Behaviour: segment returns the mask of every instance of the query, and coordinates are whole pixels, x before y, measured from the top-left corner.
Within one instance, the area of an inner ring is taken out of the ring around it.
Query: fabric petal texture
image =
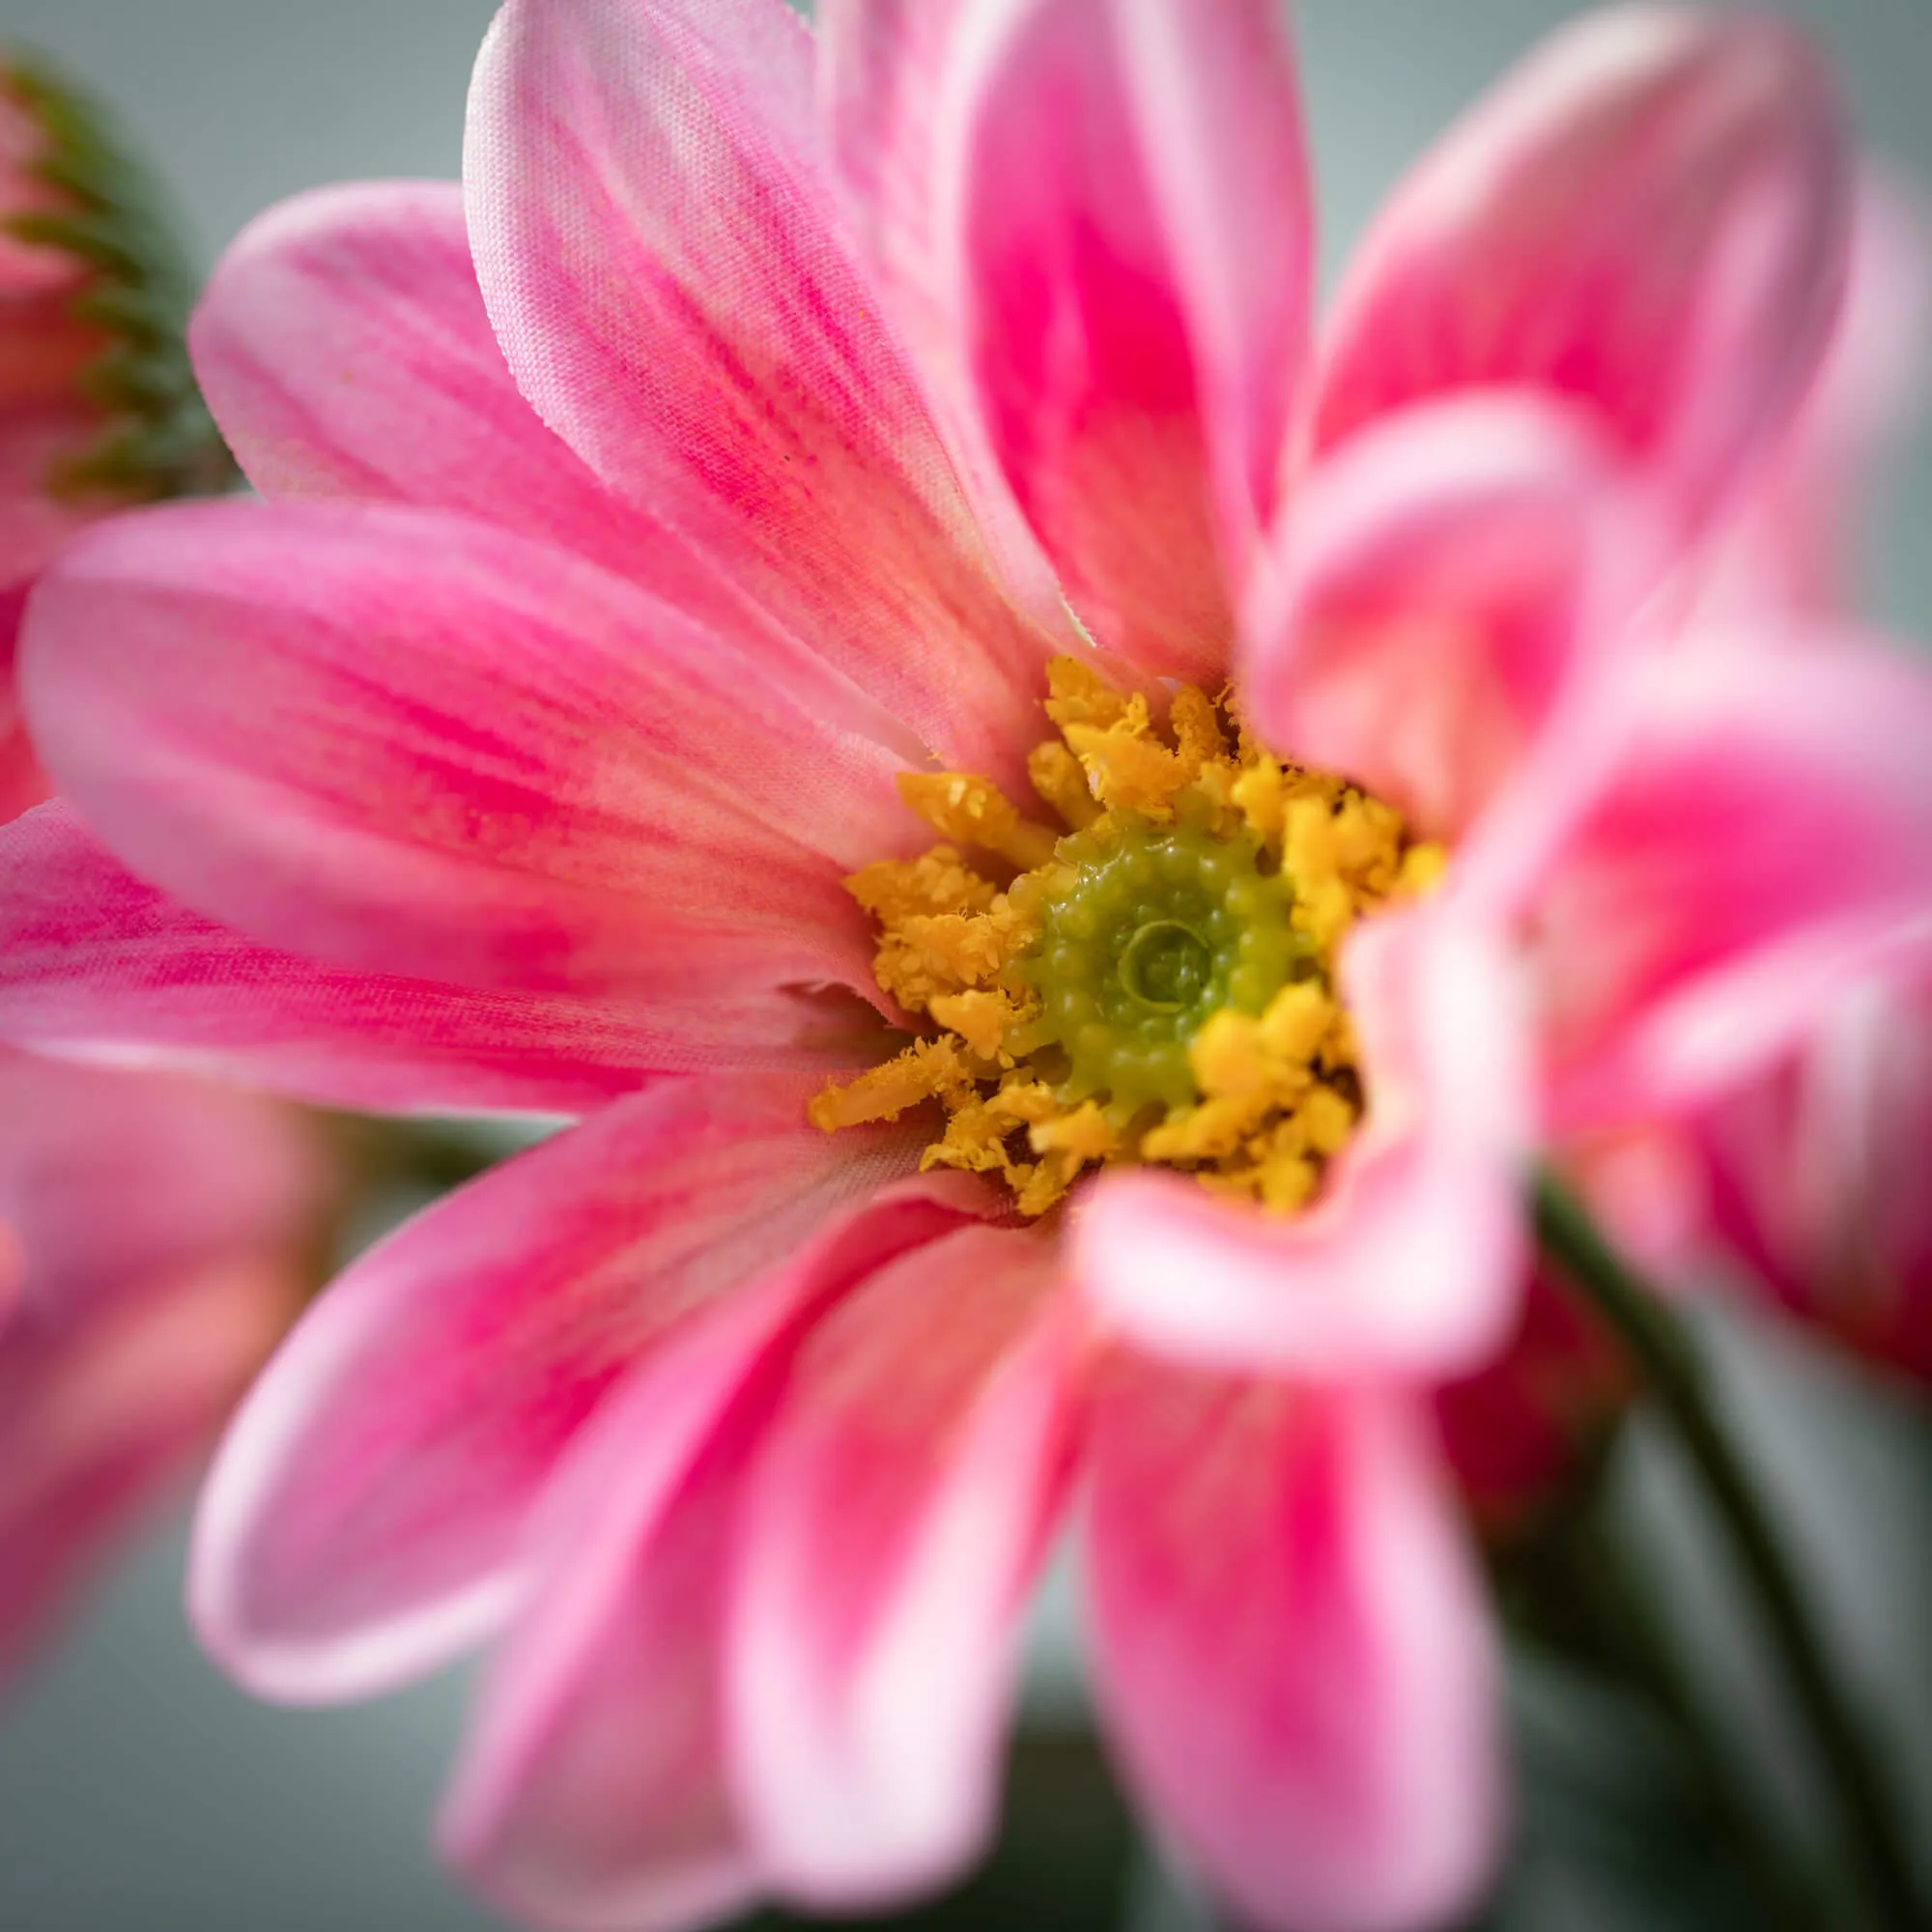
[[[1006,773],[1026,709],[1039,689],[1047,641],[1007,600],[924,394],[844,235],[814,110],[810,40],[781,0],[510,0],[491,29],[473,84],[466,159],[470,235],[487,301],[511,369],[542,416],[616,493],[678,527],[784,628],[877,698],[945,761]]]
[[[869,739],[848,736],[735,659],[721,639],[597,567],[466,519],[405,508],[235,504],[171,507],[115,521],[73,545],[39,589],[22,646],[21,681],[35,740],[60,785],[122,857],[193,907],[264,940],[366,970],[532,990],[682,998],[797,982],[872,987],[862,922],[838,883],[842,867],[905,838],[893,756]]]
[[[444,1849],[492,1899],[520,1916],[573,1932],[684,1926],[743,1907],[763,1882],[732,1799],[724,1727],[723,1634],[744,1485],[805,1324],[884,1267],[973,1220],[991,1201],[974,1184],[915,1182],[835,1220],[789,1259],[714,1309],[631,1376],[565,1465],[529,1542],[543,1578],[495,1665],[441,1821]]]
[[[1558,31],[1422,161],[1372,231],[1338,304],[1314,415],[1317,447],[1330,448],[1381,413],[1444,389],[1505,384],[1546,385],[1596,412],[1616,440],[1666,477],[1687,512],[1699,517],[1778,439],[1804,395],[1824,351],[1844,283],[1851,227],[1852,167],[1826,65],[1798,30],[1766,14],[1643,5],[1607,8]]]
[[[1237,1921],[1263,1932],[1394,1932],[1453,1921],[1475,1901],[1500,1852],[1504,1807],[1493,1635],[1478,1570],[1459,1532],[1436,1455],[1420,1417],[1400,1403],[1361,1393],[1342,1397],[1131,1365],[1104,1383],[1094,1405],[1086,1552],[1101,1710],[1132,1781],[1183,1855]]]
[[[316,1305],[250,1394],[210,1480],[197,1527],[192,1602],[204,1641],[257,1691],[297,1701],[328,1701],[387,1689],[495,1632],[514,1600],[525,1519],[557,1457],[615,1381],[698,1309],[785,1253],[847,1195],[861,1194],[894,1166],[900,1140],[887,1129],[834,1143],[803,1121],[806,1085],[795,1079],[722,1078],[677,1084],[611,1108],[449,1197],[365,1256]]]

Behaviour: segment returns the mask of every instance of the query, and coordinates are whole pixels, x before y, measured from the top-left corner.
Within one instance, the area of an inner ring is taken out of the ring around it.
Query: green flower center
[[[1057,1047],[1066,1063],[1055,1094],[1068,1104],[1098,1096],[1122,1119],[1151,1103],[1185,1107],[1199,1098],[1187,1048],[1204,1023],[1223,1008],[1257,1016],[1309,959],[1306,945],[1291,924],[1293,883],[1277,871],[1263,871],[1264,843],[1247,833],[1224,838],[1186,825],[1157,827],[1124,814],[1113,824],[1061,840],[1057,865],[1037,880],[1039,937],[1019,962],[1021,975],[1038,995],[1041,1010],[1033,1030],[1035,1048]]]

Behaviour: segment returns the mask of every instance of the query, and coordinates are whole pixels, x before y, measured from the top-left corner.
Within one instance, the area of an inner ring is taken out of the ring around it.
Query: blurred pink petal
[[[1869,1358],[1932,1384],[1932,981],[1921,952],[1918,972],[1865,982],[1841,995],[1798,1048],[1765,1079],[1718,1102],[1699,1123],[1699,1143],[1708,1164],[1715,1231],[1780,1303]]]
[[[1397,1400],[1187,1376],[1139,1365],[1103,1383],[1094,1426],[1087,1545],[1100,1699],[1131,1777],[1182,1853],[1244,1924],[1263,1932],[1388,1932],[1450,1922],[1488,1872],[1502,1832],[1494,1644],[1481,1578],[1452,1523],[1441,1469],[1419,1418]]]
[[[1536,941],[1554,1123],[1567,1132],[1682,1113],[1795,1039],[1833,986],[1858,975],[1903,931],[1925,923],[1932,903],[1932,678],[1906,653],[1848,638],[1828,649],[1731,647],[1715,639],[1650,661],[1632,684],[1628,752],[1568,849],[1540,904]]]
[[[777,1889],[822,1909],[874,1906],[951,1879],[982,1852],[994,1827],[1018,1627],[1068,1469],[1077,1334],[1058,1288],[1055,1245],[1010,1231],[969,1228],[876,1272],[806,1338],[748,1487],[729,1614],[732,1754],[750,1839]]]
[[[837,213],[814,118],[810,37],[781,0],[510,0],[491,29],[472,88],[467,160],[470,230],[485,297],[513,373],[541,414],[617,494],[680,528],[781,623],[912,727],[945,761],[1004,765],[1038,687],[1047,641],[1006,601],[919,382],[865,280]]]
[[[732,1912],[754,1897],[759,1879],[730,1792],[722,1709],[722,1651],[735,1527],[746,1475],[804,1323],[903,1256],[914,1255],[973,1216],[976,1189],[953,1179],[931,1188],[921,1182],[838,1218],[781,1265],[709,1310],[629,1379],[573,1453],[531,1537],[531,1549],[552,1558],[494,1668],[442,1820],[445,1850],[505,1910],[567,1932],[688,1926]]]
[[[78,1069],[0,1051],[0,1678],[10,1675],[118,1537],[187,1469],[295,1311],[304,1249],[316,1234],[326,1181],[316,1147],[294,1120],[270,1105],[185,1081]]]
[[[1771,15],[1643,4],[1604,9],[1561,29],[1440,143],[1399,190],[1370,238],[1343,295],[1321,383],[1315,436],[1327,448],[1384,412],[1445,389],[1508,383],[1548,386],[1592,411],[1619,441],[1664,471],[1693,515],[1708,510],[1787,426],[1822,356],[1843,286],[1850,223],[1849,159],[1831,78],[1809,41]]]
[[[523,1572],[516,1550],[529,1507],[562,1451],[618,1378],[712,1299],[786,1253],[844,1198],[864,1193],[899,1137],[877,1130],[850,1144],[818,1134],[802,1117],[810,1082],[749,1076],[672,1085],[612,1108],[429,1209],[353,1266],[310,1313],[250,1393],[207,1487],[196,1537],[191,1603],[205,1642],[257,1691],[298,1701],[330,1701],[390,1688],[493,1634],[512,1605]]]
[[[1355,934],[1347,956],[1347,999],[1373,1080],[1368,1116],[1354,1140],[1335,1158],[1322,1194],[1304,1211],[1287,1219],[1221,1202],[1188,1179],[1145,1168],[1102,1177],[1074,1217],[1071,1268],[1095,1304],[1144,1346],[1194,1364],[1340,1381],[1361,1377],[1430,1379],[1468,1372],[1507,1337],[1526,1259],[1519,1191],[1532,1135],[1530,1070],[1524,1062],[1514,965],[1482,928],[1458,920],[1446,905],[1379,919]]]
[[[1065,0],[1021,0],[974,14],[940,138],[941,245],[955,257],[962,329],[993,444],[1073,604],[1100,640],[1148,669],[1200,677],[1225,662],[1232,624],[1222,558],[1236,567],[1272,505],[1307,329],[1311,238],[1293,57],[1274,7],[1241,0],[1203,14],[1158,0],[1107,10]]]
[[[1401,808],[1434,838],[1466,834],[1543,731],[1558,694],[1575,683],[1578,659],[1628,622],[1661,565],[1633,500],[1585,423],[1528,390],[1427,403],[1379,421],[1313,471],[1277,533],[1273,566],[1250,619],[1245,687],[1252,719],[1272,744],[1312,764],[1345,771]]]

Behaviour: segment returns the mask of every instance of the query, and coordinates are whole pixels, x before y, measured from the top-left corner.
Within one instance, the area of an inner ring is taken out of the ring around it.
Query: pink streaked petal
[[[497,988],[692,1001],[788,983],[840,982],[870,993],[869,941],[838,873],[892,847],[913,829],[893,783],[898,762],[872,741],[838,730],[692,621],[597,567],[465,518],[405,508],[233,503],[168,507],[114,521],[78,540],[36,591],[21,647],[21,684],[37,743],[59,786],[126,861],[198,910],[278,946],[367,970]]]
[[[1752,1269],[1765,1290],[1803,1321],[1828,1331],[1868,1358],[1932,1384],[1932,1195],[1923,1182],[1932,1145],[1932,945],[1896,975],[1863,981],[1839,991],[1803,1044],[1768,1076],[1722,1099],[1696,1122],[1696,1143],[1708,1174],[1713,1223],[1724,1243]]]
[[[1208,677],[1225,668],[1232,628],[1223,566],[1241,567],[1254,531],[1268,517],[1305,341],[1311,234],[1293,54],[1275,9],[1258,0],[1213,11],[1211,19],[1164,0],[1106,10],[1068,0],[1012,0],[975,14],[942,110],[941,218],[970,366],[997,456],[1078,610],[1102,642],[1154,671]]]
[[[1054,1519],[1067,1463],[1078,1337],[1050,1243],[1008,1230],[965,1229],[879,1271],[816,1327],[804,1345],[748,1491],[730,1628],[729,1705],[737,1785],[759,1868],[781,1894],[821,1908],[873,1905],[940,1885],[978,1855],[993,1827],[1018,1618]]]
[[[482,991],[327,966],[258,944],[185,908],[123,867],[64,803],[47,804],[0,833],[0,1037],[65,1058],[136,1065],[157,1061],[321,1104],[375,1111],[585,1112],[662,1076],[713,1068],[773,1068],[845,1065],[872,1057],[881,1027],[869,1009],[847,998],[771,992],[686,1007],[611,1002],[567,995]]]
[[[1497,1667],[1484,1587],[1456,1526],[1455,1506],[1421,1415],[1389,1397],[1324,1394],[1124,1364],[1096,1400],[1092,1438],[1088,1570],[1102,1712],[1153,1821],[1240,1923],[1262,1932],[1401,1932],[1450,1921],[1473,1903],[1499,1854],[1503,1806]]]
[[[1914,654],[1852,637],[1782,646],[1713,636],[1637,667],[1629,691],[1628,737],[1608,782],[1569,842],[1539,902],[1536,949],[1554,1122],[1571,1132],[1678,1111],[1773,1060],[1825,1006],[1835,984],[1872,969],[1932,923],[1932,680]]]
[[[300,1287],[282,1258],[240,1252],[202,1263],[179,1274],[122,1281],[128,1292],[71,1325],[55,1310],[11,1323],[0,1336],[0,1685],[18,1667],[71,1597],[108,1555],[117,1538],[186,1474],[295,1311]]]
[[[495,1666],[442,1819],[445,1851],[489,1896],[518,1917],[572,1932],[668,1932],[745,1904],[761,1879],[738,1821],[726,1762],[723,1641],[742,1490],[803,1324],[877,1270],[943,1236],[993,1206],[987,1190],[956,1179],[908,1183],[837,1222],[795,1257],[711,1311],[630,1378],[572,1455],[528,1539],[537,1586]]]
[[[1495,393],[1427,403],[1375,425],[1313,471],[1283,522],[1250,615],[1244,698],[1258,729],[1282,752],[1350,776],[1397,805],[1431,837],[1454,838],[1466,831],[1528,752],[1595,644],[1626,620],[1662,567],[1662,546],[1584,417],[1533,394]]]
[[[1359,1040],[1369,1111],[1355,1139],[1334,1161],[1316,1205],[1286,1219],[1214,1198],[1191,1179],[1143,1170],[1100,1179],[1073,1224],[1072,1273],[1104,1315],[1151,1351],[1209,1367],[1342,1381],[1381,1377],[1436,1378],[1476,1368],[1507,1338],[1516,1314],[1526,1257],[1520,1193],[1531,1134],[1525,1014],[1501,936],[1452,908],[1447,893],[1438,904],[1376,919],[1353,935],[1344,955],[1344,993]]]
[[[813,10],[817,93],[843,212],[876,287],[911,352],[1008,591],[1042,631],[1073,649],[1078,639],[1056,578],[1002,475],[974,398],[952,311],[937,230],[934,131],[955,35],[970,12],[969,0],[825,0]]]
[[[58,1325],[139,1290],[146,1279],[171,1279],[238,1254],[292,1252],[315,1234],[328,1181],[320,1146],[302,1117],[275,1103],[190,1079],[79,1067],[0,1047],[0,1220],[29,1261],[23,1306],[29,1318]]]
[[[372,1251],[325,1293],[250,1393],[205,1492],[194,1548],[191,1605],[205,1643],[258,1692],[296,1701],[329,1701],[377,1691],[438,1664],[497,1628],[525,1573],[517,1548],[528,1510],[557,1457],[624,1373],[711,1302],[785,1253],[839,1205],[911,1164],[911,1141],[893,1129],[833,1140],[805,1121],[810,1083],[784,1077],[722,1076],[677,1084],[616,1105],[448,1198]]]
[[[1832,83],[1817,51],[1793,27],[1764,14],[1637,5],[1605,10],[1561,30],[1455,128],[1394,196],[1343,295],[1320,390],[1316,444],[1327,448],[1384,412],[1444,389],[1499,384],[1548,384],[1594,410],[1620,443],[1665,473],[1690,514],[1699,514],[1785,430],[1823,353],[1844,282],[1851,215],[1850,163]]]
[[[1861,185],[1849,286],[1831,346],[1791,434],[1719,549],[1704,605],[1722,617],[1802,614],[1828,622],[1856,607],[1861,579],[1861,522],[1878,471],[1915,427],[1927,395],[1926,323],[1932,316],[1932,209],[1914,188],[1870,172]]]
[[[546,421],[619,494],[681,529],[727,576],[950,762],[1007,771],[1037,690],[1048,639],[1008,603],[918,382],[841,233],[813,109],[810,38],[781,0],[510,0],[491,31],[473,80],[466,165],[470,227],[485,298],[513,372]]]

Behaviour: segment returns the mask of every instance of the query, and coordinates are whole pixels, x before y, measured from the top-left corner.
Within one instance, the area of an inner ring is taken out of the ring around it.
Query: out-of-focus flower
[[[0,823],[45,796],[46,787],[27,740],[13,687],[17,625],[32,581],[71,533],[93,519],[134,502],[228,487],[234,470],[199,401],[181,337],[195,289],[148,178],[120,149],[100,114],[42,65],[0,47]]]
[[[1820,1002],[1815,1023],[1768,1072],[1656,1136],[1639,1156],[1648,1174],[1604,1197],[1605,1209],[1665,1265],[1685,1273],[1720,1262],[1739,1263],[1789,1311],[1868,1357],[1922,1380],[1932,1378],[1932,981],[1923,935],[1905,934],[1893,956]],[[1874,181],[1864,191],[1851,287],[1832,349],[1791,434],[1703,577],[1704,608],[1751,614],[1765,635],[1785,648],[1841,636],[1859,600],[1858,507],[1868,494],[1871,473],[1918,414],[1926,378],[1922,345],[1932,275],[1925,209],[1895,185]]]
[[[1873,1360],[1932,1383],[1932,978],[1920,968],[1878,977],[1835,998],[1823,1024],[1770,1077],[1721,1100],[1699,1122],[1695,1141],[1707,1164],[1711,1225],[1719,1237],[1788,1309]]]
[[[91,1070],[0,1051],[0,1681],[14,1674],[90,1572],[209,1447],[246,1382],[296,1316],[319,1235],[326,1169],[294,1110],[173,1077]]]
[[[193,1596],[208,1642],[261,1690],[315,1701],[373,1691],[501,1638],[446,1821],[453,1854],[508,1909],[550,1925],[682,1924],[772,1890],[819,1904],[874,1901],[955,1870],[988,1829],[1016,1611],[1077,1471],[1101,1702],[1126,1770],[1162,1828],[1245,1922],[1313,1932],[1440,1922],[1483,1881],[1500,1823],[1491,1633],[1432,1422],[1435,1392],[1489,1363],[1518,1326],[1525,1260],[1519,1192],[1538,1122],[1574,1136],[1689,1109],[1792,1037],[1814,992],[1932,892],[1925,679],[1875,646],[1790,656],[1661,648],[1646,613],[1780,440],[1831,330],[1848,225],[1845,156],[1816,60],[1775,23],[1642,7],[1587,23],[1544,51],[1420,169],[1378,227],[1319,355],[1308,355],[1309,221],[1293,62],[1272,0],[841,0],[812,42],[776,0],[511,0],[489,37],[472,94],[468,192],[401,185],[310,196],[266,216],[220,268],[194,331],[206,389],[267,503],[152,513],[82,538],[37,594],[22,660],[28,711],[63,795],[4,838],[0,1028],[49,1048],[171,1047],[318,1098],[589,1111],[590,1120],[426,1213],[335,1284],[254,1390],[205,1499]]]

